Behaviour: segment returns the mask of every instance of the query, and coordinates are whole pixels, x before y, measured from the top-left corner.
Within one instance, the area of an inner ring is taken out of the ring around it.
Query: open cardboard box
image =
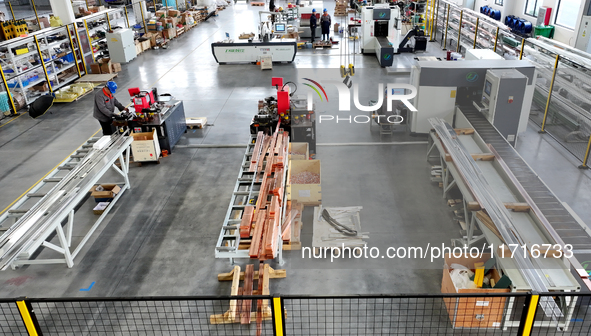
[[[103,187],[104,191],[96,191],[97,185],[93,186],[90,191],[91,192],[91,196],[94,197],[96,202],[107,202],[113,199],[121,190],[121,188],[116,184],[101,184],[99,185]]]
[[[465,297],[463,298],[445,298],[443,299],[447,308],[450,319],[454,328],[500,328],[505,310],[506,297]],[[466,258],[464,257],[456,258],[449,254],[445,256],[445,262],[443,273],[441,292],[454,294],[459,293],[505,293],[510,292],[509,288],[504,289],[488,288],[460,289],[456,287],[450,275],[451,270],[450,265],[455,263],[465,266],[474,272],[474,264],[477,262],[485,262],[491,258],[491,254],[484,254],[479,258]],[[489,272],[492,277],[497,283],[501,276],[497,270],[493,268]]]

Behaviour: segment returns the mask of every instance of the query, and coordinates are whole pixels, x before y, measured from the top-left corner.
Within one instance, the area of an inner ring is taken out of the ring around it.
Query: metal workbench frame
[[[483,238],[497,246],[503,242],[472,213],[467,208],[467,203],[475,201],[474,197],[453,163],[446,161],[446,150],[434,131],[430,133],[427,155],[427,160],[439,157],[442,171],[442,177],[443,197],[446,198],[449,192],[455,186],[461,191],[466,225],[466,232],[463,238],[453,241],[456,245],[469,247]],[[581,288],[570,272],[570,263],[564,256],[558,264],[564,266],[563,272],[572,283],[571,286],[558,286],[550,287],[550,291],[578,292]],[[558,324],[559,328],[567,329],[576,305],[576,298],[571,297],[561,302],[561,309],[564,313]],[[472,138],[474,143],[469,147],[478,147],[478,151],[476,148],[469,149],[471,154],[483,154],[487,146],[476,132],[472,135],[458,135],[458,139],[461,143],[461,138]],[[503,330],[509,327],[518,327],[520,322],[510,320],[511,313],[516,307],[514,298],[510,298],[506,304],[506,316],[502,325]],[[511,292],[532,291],[518,273],[509,271],[513,284],[511,288]],[[497,257],[497,268],[507,272],[508,261]],[[535,323],[536,327],[556,326],[556,323],[544,322],[540,321]],[[500,170],[498,178],[503,179],[509,189],[511,182],[505,179]],[[436,156],[431,154],[436,148],[440,154]],[[475,237],[474,233],[478,229],[483,233]],[[531,216],[534,223],[541,225],[535,218]],[[497,254],[496,248],[493,253]],[[491,180],[496,179],[491,176]],[[546,242],[538,242],[541,244]]]
[[[9,234],[12,228],[16,228],[29,212],[43,215],[37,220],[43,220],[44,216],[49,216],[49,222],[31,239],[25,242],[20,252],[10,263],[10,267],[14,269],[19,266],[31,264],[49,264],[64,263],[70,268],[74,266],[74,260],[113,207],[123,194],[125,190],[130,189],[130,183],[128,178],[130,149],[133,138],[124,136],[120,144],[115,143],[114,147],[106,149],[98,156],[99,162],[79,175],[70,173],[62,177],[56,177],[60,171],[75,169],[78,165],[88,163],[85,158],[89,153],[102,151],[92,148],[97,138],[90,139],[53,171],[41,182],[32,188],[30,193],[23,197],[0,216],[0,222],[4,228],[9,222],[9,218],[14,217],[15,221],[5,234]],[[111,169],[124,180],[113,182],[122,188],[101,215],[90,228],[74,249],[72,245],[72,235],[75,223],[74,218],[77,207],[87,199],[89,190],[94,185]],[[40,247],[46,247],[63,255],[63,258],[51,259],[38,258],[30,259]],[[60,181],[68,179],[80,179],[83,184],[70,190],[58,188]],[[49,183],[58,183],[45,194],[36,193]],[[20,208],[33,198],[40,198],[29,210]],[[55,232],[59,241],[59,245],[49,242]],[[119,159],[120,169],[115,163]],[[61,225],[65,222],[65,226]]]
[[[215,258],[228,258],[232,264],[235,258],[250,258],[249,249],[239,249],[240,241],[240,227],[242,214],[246,206],[250,204],[249,201],[254,201],[258,197],[262,180],[257,182],[255,178],[260,175],[263,171],[249,172],[251,160],[254,154],[256,135],[252,134],[241,163],[241,167],[235,184],[230,202],[215,249]],[[283,243],[280,230],[279,230],[277,258],[280,265],[284,264],[282,253]],[[283,220],[286,203],[285,198],[279,216]],[[287,176],[288,166],[283,169],[283,180],[285,183]],[[263,160],[264,153],[259,155]],[[262,150],[262,145],[259,150]]]

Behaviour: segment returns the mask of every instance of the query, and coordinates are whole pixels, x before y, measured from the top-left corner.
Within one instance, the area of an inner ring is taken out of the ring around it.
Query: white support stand
[[[131,188],[128,176],[129,168],[130,145],[133,139],[129,137],[122,146],[113,149],[105,155],[101,162],[86,175],[84,183],[80,187],[70,191],[57,203],[61,202],[57,211],[48,214],[51,218],[37,236],[30,240],[23,250],[10,265],[13,270],[20,266],[34,264],[48,264],[65,263],[69,269],[74,266],[74,260],[108,214],[126,190]],[[75,209],[78,205],[86,200],[88,191],[91,187],[100,182],[101,178],[111,169],[123,178],[123,181],[118,181],[114,183],[119,185],[121,189],[101,215],[86,233],[76,247],[72,250],[72,238],[75,222]],[[40,247],[45,247],[62,254],[64,258],[52,259],[30,259]],[[57,234],[59,245],[50,242],[49,240],[53,233]],[[114,163],[119,159],[121,169]],[[65,231],[62,224],[66,220]]]

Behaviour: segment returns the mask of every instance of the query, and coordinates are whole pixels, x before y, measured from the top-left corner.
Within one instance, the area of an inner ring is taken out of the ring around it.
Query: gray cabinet
[[[134,34],[132,30],[127,28],[123,29],[118,29],[111,33],[107,33],[106,36],[110,59],[114,62],[119,63],[126,63],[130,61],[137,56],[134,41]]]

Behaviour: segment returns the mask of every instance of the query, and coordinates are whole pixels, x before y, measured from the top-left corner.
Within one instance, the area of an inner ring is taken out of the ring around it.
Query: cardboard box
[[[90,65],[91,73],[94,74],[101,74],[101,64],[97,63],[93,63],[91,64]]]
[[[133,157],[134,162],[141,162],[158,161],[161,153],[157,136],[155,128],[152,132],[136,133],[133,132],[129,135],[135,138],[131,145]]]
[[[171,17],[175,17],[180,16],[180,11],[173,9],[169,9],[168,12],[168,16]]]
[[[110,202],[99,202],[93,209],[93,213],[96,215],[102,215],[106,209],[110,204]]]
[[[99,8],[95,6],[90,6],[88,7],[88,11],[90,11],[92,13],[97,13],[99,10]]]
[[[162,32],[163,37],[166,39],[172,39],[176,37],[176,28],[171,28],[167,29],[164,29]]]
[[[334,26],[334,33],[338,33],[339,31],[339,27],[340,27],[339,23],[335,23]]]
[[[156,18],[161,18],[162,16],[166,17],[166,10],[159,10],[155,12],[155,14]]]
[[[47,82],[43,82],[43,83],[36,85],[32,87],[34,91],[44,92],[48,90],[49,89],[48,86]]]
[[[155,47],[157,44],[156,40],[160,37],[160,38],[162,37],[162,33],[158,32],[154,32],[146,34],[146,37],[150,39],[150,43],[151,47]]]
[[[321,175],[321,169],[320,160],[298,160],[294,161],[291,161],[287,179],[287,184],[286,188],[288,200],[295,200],[306,205],[318,205],[322,203],[321,190],[321,183],[315,184],[295,184],[291,183],[291,176],[305,171]]]
[[[112,63],[109,58],[109,60],[108,61],[100,63],[100,70],[102,74],[109,74],[113,73],[112,67]]]
[[[500,328],[505,310],[506,297],[465,297],[463,298],[443,298],[451,321],[454,328]],[[466,258],[464,257],[456,258],[449,254],[445,258],[441,290],[442,293],[503,293],[510,292],[510,288],[504,289],[487,288],[465,289],[457,289],[450,275],[451,270],[449,266],[453,263],[459,264],[465,266],[474,271],[474,263],[479,262],[485,262],[492,256],[489,254],[484,254],[479,258]],[[492,278],[496,281],[500,280],[500,275],[496,269],[491,269]]]
[[[117,73],[121,71],[121,64],[119,63],[113,63],[111,64],[112,68],[112,72],[114,73]]]
[[[104,190],[102,191],[98,191],[96,190],[97,186],[93,186],[93,188],[89,191],[91,192],[91,196],[95,198],[96,203],[105,202],[110,202],[121,190],[121,189],[118,185],[114,184],[102,184],[99,186],[102,186]]]
[[[289,160],[307,160],[309,157],[309,144],[305,142],[304,143],[296,142],[291,143],[290,141],[288,149],[288,153],[290,153],[288,156]],[[291,154],[292,152],[298,154]]]
[[[148,40],[141,42],[141,43],[143,51],[151,49],[151,41],[149,40]]]

